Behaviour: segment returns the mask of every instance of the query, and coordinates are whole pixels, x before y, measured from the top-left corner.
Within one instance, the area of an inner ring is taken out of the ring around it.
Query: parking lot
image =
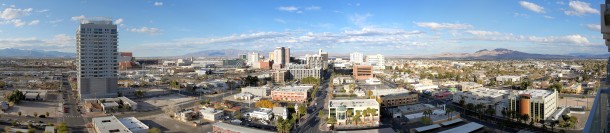
[[[45,112],[49,112],[50,117],[61,117],[62,113],[56,113],[59,112],[59,106],[57,103],[41,102],[22,101],[14,106],[9,108],[5,113],[8,113],[12,115],[18,115],[18,112],[22,112],[22,116],[33,116],[34,113],[38,113],[38,115],[43,115],[47,113]]]

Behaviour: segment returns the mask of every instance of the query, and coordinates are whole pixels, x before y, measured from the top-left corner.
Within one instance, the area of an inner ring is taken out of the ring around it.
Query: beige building
[[[308,97],[308,91],[314,87],[312,86],[285,86],[283,87],[282,87],[272,90],[271,93],[272,100],[283,101],[299,102],[300,103],[306,102]]]
[[[370,126],[379,126],[380,113],[379,108],[380,110],[380,104],[374,99],[354,99],[352,100],[329,100],[329,112],[328,116],[331,118],[336,118],[337,122],[338,123],[334,125],[337,127],[344,125],[352,124],[354,120],[352,119],[354,115],[361,115],[359,125],[363,127]],[[368,109],[370,111],[364,111]],[[364,114],[363,112],[369,112]]]
[[[356,65],[354,66],[353,67],[353,75],[356,80],[365,80],[371,78],[373,78],[373,67],[369,65]]]

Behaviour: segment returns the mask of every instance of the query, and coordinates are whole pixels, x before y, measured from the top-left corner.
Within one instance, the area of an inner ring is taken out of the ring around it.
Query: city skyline
[[[548,54],[558,54],[583,53],[602,54],[607,52],[599,33],[599,5],[604,1],[495,1],[491,2],[469,1],[444,1],[440,2],[420,1],[385,1],[381,2],[355,1],[308,2],[292,1],[223,1],[219,2],[197,1],[195,3],[183,1],[122,1],[121,5],[114,1],[83,1],[75,2],[59,1],[2,1],[0,8],[0,48],[52,50],[74,53],[76,49],[74,32],[80,21],[86,18],[100,16],[113,18],[119,29],[119,51],[131,51],[137,56],[175,56],[203,50],[232,49],[270,51],[279,46],[286,46],[296,53],[314,52],[321,48],[330,53],[341,53],[345,55],[351,52],[360,52],[366,54],[403,55],[426,55],[442,53],[470,53],[482,49],[504,48],[526,52]]]

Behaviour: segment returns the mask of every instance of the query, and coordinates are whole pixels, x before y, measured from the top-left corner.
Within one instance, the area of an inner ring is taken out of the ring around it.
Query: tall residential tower
[[[117,60],[118,54],[117,50],[118,40],[117,25],[113,24],[112,19],[102,18],[97,18],[95,19],[85,20],[81,22],[76,34],[77,60],[78,64],[77,68],[78,72],[77,77],[79,96],[82,99],[112,97],[117,96],[117,74],[118,64]]]

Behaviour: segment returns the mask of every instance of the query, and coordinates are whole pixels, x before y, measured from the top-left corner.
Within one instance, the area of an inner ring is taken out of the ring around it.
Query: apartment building
[[[117,25],[113,23],[111,19],[99,18],[87,20],[82,21],[76,33],[76,40],[77,46],[76,50],[77,56],[76,60],[77,62],[77,84],[79,96],[80,99],[96,98],[115,97],[118,91],[117,87],[118,79],[118,48],[118,36]]]
[[[314,87],[312,86],[283,86],[285,87],[280,87],[271,91],[271,94],[272,100],[283,101],[299,102],[300,103],[306,102],[308,97],[308,91]]]
[[[482,104],[486,107],[490,106],[495,108],[496,104],[497,104],[501,102],[507,98],[509,93],[509,90],[490,89],[488,88],[477,88],[467,91],[460,91],[456,92],[453,96],[453,102],[456,103],[460,103],[461,100],[464,100],[464,104],[467,104],[472,103],[473,105]]]

